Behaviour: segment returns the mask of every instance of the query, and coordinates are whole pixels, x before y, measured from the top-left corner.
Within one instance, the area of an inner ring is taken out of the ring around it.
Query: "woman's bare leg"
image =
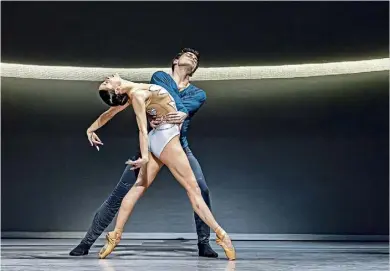
[[[119,242],[121,238],[124,227],[132,212],[137,202],[147,190],[154,180],[157,174],[163,165],[153,154],[149,153],[149,161],[146,167],[140,169],[136,182],[123,199],[120,207],[114,231],[108,233],[106,237],[106,245],[100,250],[99,256],[101,259],[106,257],[113,251],[115,247]]]
[[[226,256],[231,260],[235,260],[235,251],[233,246],[229,237],[216,221],[210,210],[201,196],[201,192],[187,157],[180,143],[178,135],[168,143],[161,154],[160,161],[166,165],[177,180],[185,189],[188,195],[194,210],[207,225],[217,233],[217,242],[225,251]]]
[[[122,201],[117,218],[116,223],[115,229],[122,231],[137,202],[150,186],[163,165],[153,154],[149,153],[149,161],[147,165],[146,169],[141,169],[136,182],[130,190],[126,195]]]

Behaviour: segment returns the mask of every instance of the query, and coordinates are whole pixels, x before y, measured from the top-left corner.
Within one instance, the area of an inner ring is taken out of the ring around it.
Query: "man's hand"
[[[131,170],[134,170],[140,168],[148,163],[148,158],[140,158],[135,161],[133,161],[129,159],[125,164],[133,166],[129,169]]]
[[[175,124],[179,124],[183,123],[186,118],[187,118],[187,114],[183,112],[179,111],[175,112],[168,113],[165,117],[165,119],[167,123]]]
[[[151,120],[150,121],[150,126],[154,129],[157,127],[162,123],[162,119],[160,118],[155,118]]]
[[[95,146],[98,151],[99,151],[99,145],[103,145],[103,144],[100,139],[96,134],[95,132],[88,130],[87,131],[87,136],[89,141],[91,145],[91,146]]]
[[[169,113],[162,118],[163,117],[156,117],[152,119],[148,119],[150,120],[150,126],[154,129],[157,127],[164,121],[164,123],[175,124],[182,124],[186,118],[187,116],[187,114],[183,112],[179,111],[175,112],[173,112]]]

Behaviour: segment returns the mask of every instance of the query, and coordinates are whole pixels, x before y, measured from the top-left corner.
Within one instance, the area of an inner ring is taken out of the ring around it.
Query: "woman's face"
[[[124,89],[122,89],[122,81],[119,75],[114,75],[106,78],[104,82],[99,86],[99,94],[101,98],[107,105],[112,106],[122,106],[129,102],[129,98],[128,95]]]
[[[107,91],[111,90],[115,91],[115,94],[124,94],[125,92],[121,87],[122,80],[118,74],[115,74],[111,76],[106,77],[104,81],[99,87],[99,90],[107,90]]]

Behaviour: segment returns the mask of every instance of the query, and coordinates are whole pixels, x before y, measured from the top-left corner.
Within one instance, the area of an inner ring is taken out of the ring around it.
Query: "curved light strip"
[[[279,66],[261,66],[227,67],[199,68],[192,80],[197,81],[224,80],[249,79],[271,79],[322,76],[360,73],[382,71],[389,70],[389,58],[358,61],[341,62],[317,64],[283,65]],[[105,76],[116,73],[133,81],[149,81],[154,72],[159,70],[170,72],[170,68],[108,68],[86,67],[52,66],[25,65],[17,64],[1,63],[1,77],[8,77],[21,78],[44,79],[67,80],[90,81],[99,81],[103,80]]]

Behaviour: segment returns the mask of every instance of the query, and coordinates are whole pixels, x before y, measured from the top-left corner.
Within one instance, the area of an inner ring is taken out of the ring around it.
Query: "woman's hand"
[[[151,119],[149,123],[152,128],[154,129],[158,127],[162,122],[162,118],[161,117],[157,117],[152,119]]]
[[[86,133],[87,135],[87,137],[91,145],[91,146],[95,146],[98,151],[99,151],[99,145],[103,145],[103,144],[100,139],[95,132],[92,131],[88,129]]]
[[[129,169],[131,170],[134,170],[140,168],[144,166],[148,163],[148,158],[140,158],[135,161],[133,161],[129,159],[129,160],[125,162],[125,164],[133,166]]]

